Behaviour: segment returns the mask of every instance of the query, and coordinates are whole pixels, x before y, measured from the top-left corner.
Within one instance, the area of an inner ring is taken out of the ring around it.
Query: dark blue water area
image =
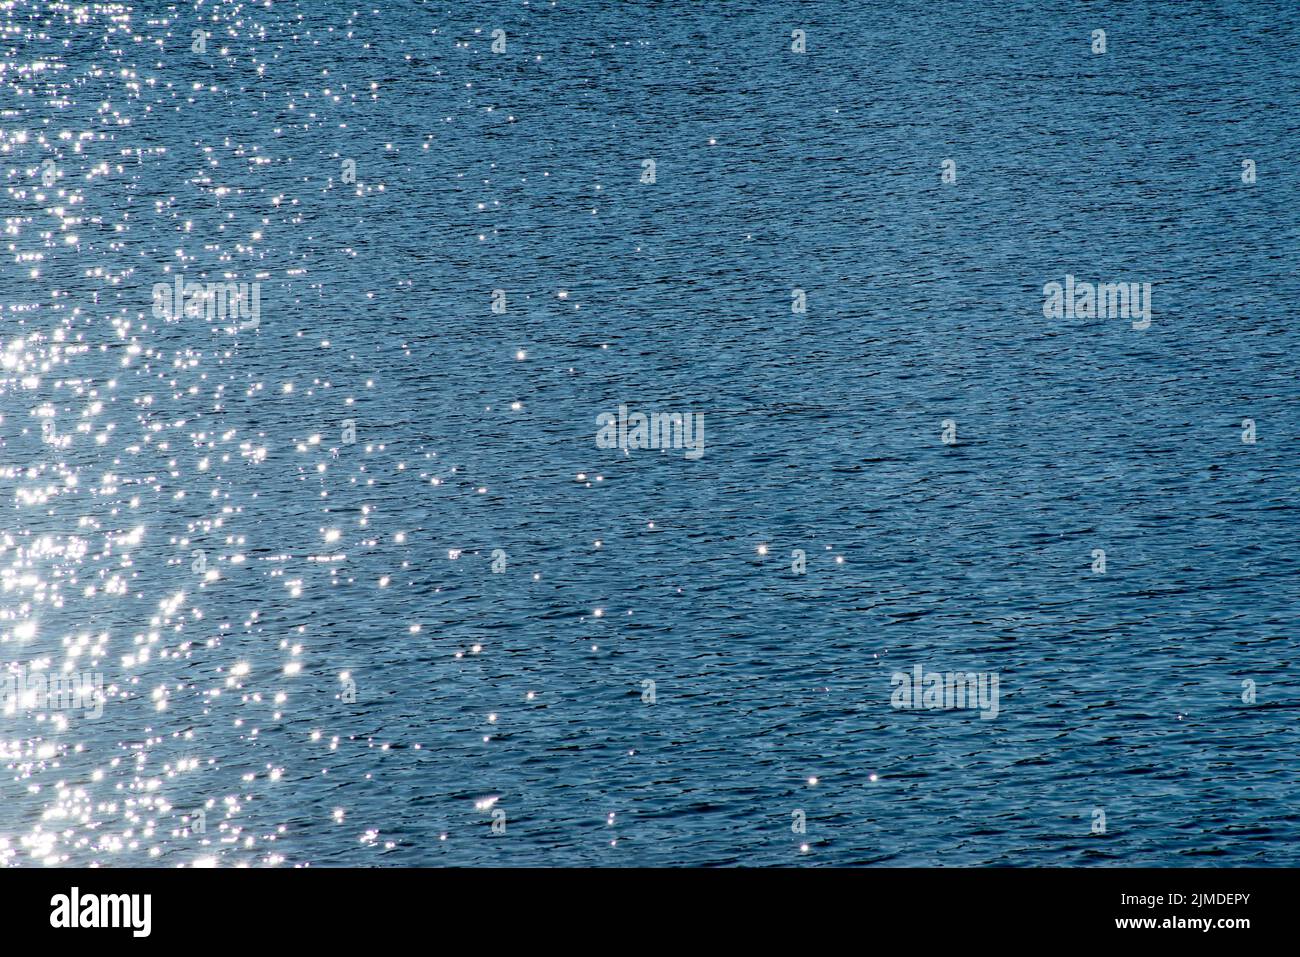
[[[1300,35],[1294,3],[375,3],[58,4],[20,0],[5,14],[0,111],[5,238],[0,273],[0,664],[9,678],[86,673],[102,681],[102,713],[0,692],[0,862],[12,865],[1219,866],[1297,865],[1297,561]],[[997,676],[998,710],[896,707],[894,676],[915,669]],[[1045,286],[1074,282],[1150,284],[1150,320],[1045,316]],[[153,287],[182,282],[259,284],[257,324],[154,312]],[[620,411],[702,416],[702,453],[598,443],[598,417]]]

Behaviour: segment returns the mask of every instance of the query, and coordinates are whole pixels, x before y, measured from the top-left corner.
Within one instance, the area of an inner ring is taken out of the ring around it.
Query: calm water
[[[247,4],[74,6],[18,0],[5,6],[0,108],[5,247],[0,265],[0,664],[12,680],[63,672],[102,676],[102,715],[23,692],[0,700],[0,861],[14,865],[1297,865],[1297,850],[1297,562],[1300,30],[1292,3],[800,4]],[[891,708],[891,674],[918,666],[998,674],[1000,713]],[[596,417],[618,408],[704,415],[704,454],[598,447]],[[1065,278],[1151,283],[1151,320],[1044,318],[1044,285]],[[152,289],[175,281],[259,283],[259,323],[154,314]]]

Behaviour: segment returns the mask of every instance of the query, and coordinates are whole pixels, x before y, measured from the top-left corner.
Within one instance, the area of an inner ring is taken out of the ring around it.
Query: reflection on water
[[[706,8],[621,11],[622,5],[330,5],[226,2],[159,13],[130,3],[5,3],[0,144],[5,207],[0,289],[0,863],[220,866],[368,864],[1294,864],[1296,545],[1296,174],[1291,168],[1300,45],[1292,19],[1160,9],[1115,12],[1105,65],[1087,57],[1091,24],[1063,6],[984,11],[981,31],[918,2],[847,13],[839,4],[723,17]],[[1039,286],[1068,272],[1152,281],[1152,325],[1044,321]],[[998,717],[891,709],[890,674],[920,665],[1001,675]],[[623,405],[708,418],[702,455],[601,446],[595,417]],[[789,51],[790,16],[808,28],[807,55]],[[1247,153],[1261,170],[1249,191],[1236,178]],[[956,155],[957,182],[940,181],[941,160]]]

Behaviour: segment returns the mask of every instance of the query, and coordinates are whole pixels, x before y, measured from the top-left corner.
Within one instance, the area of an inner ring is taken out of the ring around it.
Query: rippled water
[[[0,862],[85,865],[1297,864],[1297,278],[1300,33],[1291,3],[1089,5],[466,3],[140,5],[5,2],[0,107],[5,242],[0,269],[0,662],[9,680],[93,674],[103,694],[72,707],[24,689],[0,697]],[[916,667],[998,674],[999,715],[891,708],[891,675]],[[1044,318],[1043,285],[1065,278],[1152,283],[1151,322]],[[596,417],[618,408],[704,415],[703,454],[598,447]],[[258,323],[154,314],[153,287],[182,281],[260,284]]]

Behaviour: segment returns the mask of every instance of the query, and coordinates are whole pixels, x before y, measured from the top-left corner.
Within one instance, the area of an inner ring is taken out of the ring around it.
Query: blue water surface
[[[102,713],[0,694],[0,862],[15,865],[1160,865],[1297,865],[1297,579],[1300,29],[1294,2],[718,3],[658,2],[73,4],[14,0],[0,36],[0,162],[5,218],[0,290],[0,665],[10,677],[92,673],[103,683]],[[893,708],[891,676],[915,668],[998,675],[999,713]],[[1151,321],[1044,317],[1044,285],[1078,281],[1151,283]],[[703,416],[703,452],[599,447],[597,417],[619,409]],[[257,324],[154,313],[153,288],[183,282],[259,284]]]

